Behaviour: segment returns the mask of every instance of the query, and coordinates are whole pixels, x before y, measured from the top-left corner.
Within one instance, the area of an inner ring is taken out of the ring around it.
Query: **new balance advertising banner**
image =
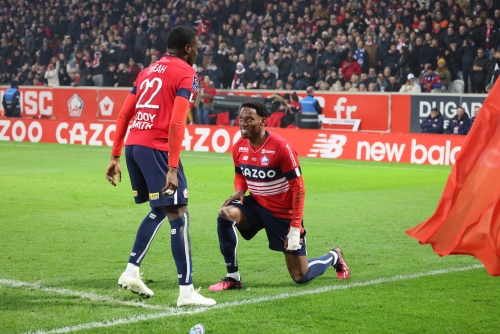
[[[420,133],[421,131],[420,125],[423,119],[429,116],[431,109],[436,108],[440,111],[444,118],[444,128],[446,129],[450,121],[456,114],[456,109],[459,107],[463,107],[466,113],[471,117],[475,107],[481,107],[486,96],[482,95],[464,96],[448,94],[447,95],[425,94],[411,95],[410,111],[411,110],[410,132],[415,133]]]
[[[337,132],[325,130],[285,129],[273,129],[272,131],[289,140],[296,150],[299,156],[334,159],[344,159],[368,161],[401,162],[407,163],[441,165],[452,165],[455,161],[466,136],[442,135],[398,134]],[[82,122],[73,120],[63,121],[40,119],[0,119],[0,140],[7,141],[42,142],[66,144],[75,144],[101,146],[112,146],[115,129],[115,124],[108,122]],[[220,127],[187,125],[183,145],[184,150],[188,151],[230,153],[233,145],[240,137],[239,127]]]

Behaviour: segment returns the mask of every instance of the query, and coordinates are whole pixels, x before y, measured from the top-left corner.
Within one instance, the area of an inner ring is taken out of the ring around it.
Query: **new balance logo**
[[[310,153],[306,156],[310,157],[331,158],[338,158],[342,155],[343,151],[343,147],[347,141],[347,137],[343,135],[339,135],[331,134],[328,138],[328,134],[319,134],[315,142],[310,150]]]
[[[154,219],[156,218],[156,215],[152,213],[150,213],[149,218]]]
[[[131,252],[130,256],[136,256],[136,253],[135,252]]]
[[[183,275],[182,274],[178,274],[178,278],[183,278]]]
[[[171,229],[171,233],[172,235],[176,234],[176,229]]]

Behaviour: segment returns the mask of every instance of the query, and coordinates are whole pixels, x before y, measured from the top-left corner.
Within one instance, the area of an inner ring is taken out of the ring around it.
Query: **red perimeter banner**
[[[347,119],[356,119],[361,120],[359,130],[366,131],[389,131],[389,101],[390,95],[386,93],[378,93],[374,94],[370,93],[361,94],[349,93],[324,93],[316,92],[314,97],[317,99],[323,109],[322,113],[326,118]],[[226,94],[230,92],[235,95],[252,97],[261,94],[265,97],[269,97],[273,94],[277,93],[283,96],[283,91],[261,91],[263,90],[245,91],[236,90],[230,91],[225,90],[221,94]],[[348,127],[341,125],[323,125],[324,128],[335,129],[351,130],[352,126]],[[307,93],[298,91],[297,95],[302,98],[306,96]]]
[[[336,132],[329,130],[283,129],[276,128],[272,131],[289,140],[300,157],[308,157],[370,161],[399,162],[419,164],[444,165],[450,165],[454,164],[466,136],[446,135],[395,134]],[[71,120],[65,121],[38,119],[0,119],[0,141],[16,141],[90,145],[99,146],[112,146],[115,129],[115,124],[108,122],[83,122]],[[231,153],[233,144],[240,138],[239,127],[225,127],[186,125],[183,147],[186,151]]]
[[[72,88],[57,88],[22,86],[20,90],[21,94],[21,108],[23,117],[46,118],[61,120],[71,119],[90,122],[99,121],[115,121],[122,105],[130,89],[114,88],[79,87],[78,89]],[[323,113],[327,118],[346,119],[354,119],[361,120],[359,131],[389,131],[389,103],[390,95],[381,93],[376,94],[326,93],[316,93],[315,97],[323,108]],[[260,94],[267,97],[277,92],[275,91],[232,91],[237,95],[253,96]],[[333,129],[351,130],[352,126],[339,125],[323,125],[324,128]],[[0,91],[0,100],[1,100],[7,87],[2,87]],[[301,98],[306,96],[305,92],[296,92]],[[230,91],[221,91],[221,94],[226,94]],[[409,104],[406,108],[409,114]]]

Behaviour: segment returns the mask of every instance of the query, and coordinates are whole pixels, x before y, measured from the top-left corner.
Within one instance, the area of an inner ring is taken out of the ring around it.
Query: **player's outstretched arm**
[[[112,151],[111,156],[111,160],[106,170],[105,176],[107,180],[111,185],[116,186],[115,176],[118,176],[118,181],[121,182],[121,174],[120,159],[122,147],[129,123],[135,113],[135,107],[136,101],[135,88],[127,97],[121,109],[117,119]]]
[[[166,184],[162,191],[163,194],[169,196],[174,194],[178,187],[178,183],[177,172],[179,164],[181,147],[184,136],[186,114],[189,107],[189,99],[179,95],[175,97],[172,113],[172,117],[170,122],[168,140],[169,148],[168,165],[169,169],[166,178]]]

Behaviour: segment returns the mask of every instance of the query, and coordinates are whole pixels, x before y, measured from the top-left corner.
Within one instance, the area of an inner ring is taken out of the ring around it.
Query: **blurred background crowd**
[[[121,87],[132,86],[139,72],[166,53],[166,37],[173,26],[181,25],[197,30],[201,45],[195,67],[201,79],[208,77],[215,88],[249,89],[304,90],[311,85],[318,91],[444,92],[453,90],[454,82],[459,83],[458,90],[468,93],[485,93],[500,74],[500,1],[488,0],[457,1],[453,0],[296,0],[292,1],[256,0],[86,0],[50,0],[44,1],[0,0],[0,84],[10,84],[14,79],[21,85],[50,86],[92,86]]]

